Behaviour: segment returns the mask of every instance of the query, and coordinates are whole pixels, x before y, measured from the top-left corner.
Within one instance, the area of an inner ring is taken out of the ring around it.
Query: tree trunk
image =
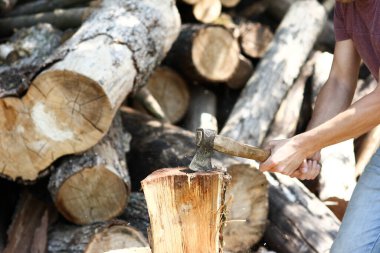
[[[3,253],[14,253],[45,252],[47,244],[47,232],[49,223],[55,218],[54,210],[47,204],[39,200],[24,190],[20,198],[11,224],[8,231],[8,241]]]
[[[187,111],[189,105],[190,95],[189,89],[187,84],[183,78],[170,68],[166,67],[158,67],[150,77],[146,87],[161,106],[166,116],[171,123],[175,123],[181,120]]]
[[[269,193],[269,222],[263,240],[271,249],[283,253],[292,253],[296,252],[303,253],[321,253],[328,252],[337,233],[340,223],[334,215],[315,195],[310,193],[303,184],[296,180],[280,174],[272,175],[266,174],[270,184]]]
[[[317,1],[302,1],[293,5],[277,30],[274,39],[268,49],[258,66],[255,72],[242,92],[240,97],[233,109],[227,122],[221,132],[221,134],[235,139],[241,140],[255,146],[260,146],[280,104],[289,89],[293,84],[299,73],[301,68],[309,54],[319,33],[326,16],[323,8]],[[298,22],[302,20],[305,22]]]
[[[228,80],[233,74],[239,63],[239,47],[236,40],[226,28],[219,26],[193,25],[183,25],[179,36],[167,58],[169,64],[174,67],[178,68],[179,72],[189,79],[202,83],[203,82],[222,82]]]
[[[303,102],[304,96],[305,85],[307,81],[312,75],[314,62],[314,57],[310,57],[312,58],[302,67],[301,73],[292,87],[287,94],[275,116],[274,121],[271,125],[267,135],[262,143],[267,143],[272,140],[284,139],[292,137],[296,132],[297,123],[300,116],[301,107]]]
[[[95,223],[90,225],[80,226],[71,225],[63,222],[56,224],[49,229],[48,253],[58,253],[62,252],[79,253],[101,253],[112,250],[128,248],[134,248],[147,247],[148,243],[142,234],[134,228],[121,221],[115,220],[111,222]]]
[[[22,28],[36,25],[40,23],[49,23],[53,25],[53,26],[62,30],[78,27],[82,24],[83,20],[85,20],[93,10],[92,8],[73,8],[71,9],[60,9],[53,12],[49,12],[43,13],[36,15],[29,15],[13,17],[8,17],[0,19],[0,36],[6,36],[11,35],[14,30]]]
[[[223,243],[222,232],[225,219],[224,212],[225,208],[224,201],[226,188],[229,180],[229,176],[223,172],[217,170],[204,172],[200,171],[195,172],[185,167],[173,169],[161,169],[154,172],[142,181],[142,186],[147,203],[151,223],[152,243],[151,242],[152,251],[156,253],[176,253],[181,252],[185,253],[202,252],[222,252]]]
[[[50,178],[49,186],[49,190],[57,208],[62,215],[68,220],[76,224],[88,224],[101,221],[106,221],[119,215],[124,209],[127,203],[129,197],[131,185],[125,158],[125,152],[122,141],[123,133],[120,117],[116,116],[108,133],[98,144],[91,149],[80,155],[64,157],[57,164]]]
[[[229,252],[248,252],[252,246],[259,242],[264,233],[266,227],[269,208],[268,203],[268,183],[263,173],[260,172],[255,168],[248,165],[240,164],[234,164],[236,165],[229,166],[227,170],[232,179],[227,189],[226,196],[227,209],[226,212],[226,225],[224,229],[224,240],[225,244],[224,249]]]
[[[239,38],[241,47],[244,54],[250,57],[255,58],[259,58],[263,57],[269,45],[273,38],[273,34],[268,26],[264,25],[260,23],[246,22],[242,22],[237,26],[239,26],[240,36]]]
[[[146,79],[165,55],[177,35],[180,21],[177,10],[172,0],[161,1],[155,0],[130,0],[126,1],[104,0],[101,8],[93,14],[47,64],[42,73],[34,80],[27,93],[21,100],[14,98],[6,98],[0,101],[0,127],[1,131],[0,162],[1,174],[13,180],[34,181],[40,172],[62,155],[82,152],[95,145],[106,133],[117,110],[128,93],[133,89],[145,84]],[[126,21],[132,26],[124,26]]]
[[[222,5],[220,1],[221,0],[200,0],[194,5],[193,10],[193,14],[196,20],[197,20],[203,23],[210,23],[217,19],[220,15],[222,10]]]
[[[251,61],[242,55],[240,55],[239,58],[239,63],[236,70],[232,76],[227,80],[226,84],[229,88],[234,89],[242,89],[247,83],[250,78],[254,72],[254,68]]]
[[[16,16],[46,12],[53,11],[56,9],[65,8],[88,2],[90,2],[90,0],[54,0],[50,1],[44,0],[38,0],[40,1],[29,2],[18,6],[14,8],[11,12],[6,15],[9,16]]]
[[[38,25],[28,28],[18,30],[9,40],[9,41],[0,45],[0,62],[7,63],[0,66],[0,97],[13,96],[19,97],[26,92],[33,77],[35,76],[38,69],[54,50],[61,44],[62,32],[53,28],[50,24],[38,24]]]
[[[203,128],[212,129],[216,131],[218,130],[216,115],[217,107],[217,100],[216,96],[213,92],[206,89],[198,85],[191,87],[191,99],[189,109],[186,116],[185,121],[185,129],[186,129],[192,132],[195,132],[197,128],[201,127]]]

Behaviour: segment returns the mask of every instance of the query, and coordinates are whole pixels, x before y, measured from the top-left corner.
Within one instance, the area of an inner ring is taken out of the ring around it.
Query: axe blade
[[[217,133],[213,130],[207,129],[197,129],[196,134],[196,142],[198,147],[194,156],[189,166],[190,169],[194,171],[208,171],[213,170],[211,162],[211,157],[213,153],[214,140]]]

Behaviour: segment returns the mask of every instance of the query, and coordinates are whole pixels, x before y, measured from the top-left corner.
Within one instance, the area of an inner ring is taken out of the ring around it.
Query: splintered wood
[[[174,169],[162,169],[155,172],[142,181],[142,185],[147,202],[151,224],[152,240],[152,251],[156,253],[179,253],[209,252],[217,253],[222,250],[222,236],[221,236],[224,220],[224,198],[228,176],[223,172],[216,171],[208,172],[194,172],[186,168],[178,168]]]

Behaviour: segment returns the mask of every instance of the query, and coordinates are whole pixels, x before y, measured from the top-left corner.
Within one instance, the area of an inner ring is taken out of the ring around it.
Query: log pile
[[[190,171],[188,167],[196,149],[195,130],[199,127],[220,130],[220,134],[251,145],[260,146],[273,139],[287,138],[306,130],[318,91],[328,78],[334,40],[332,36],[331,1],[322,1],[226,0],[51,0],[26,1],[0,0],[0,191],[4,208],[0,214],[0,252],[157,252],[193,252],[320,253],[328,251],[335,237],[356,181],[380,143],[380,131],[378,127],[357,139],[332,146],[322,152],[323,171],[316,181],[303,182],[281,175],[258,172],[256,163],[249,160],[214,154],[211,162],[219,169],[212,172]],[[355,100],[369,93],[377,83],[369,74],[361,74]]]

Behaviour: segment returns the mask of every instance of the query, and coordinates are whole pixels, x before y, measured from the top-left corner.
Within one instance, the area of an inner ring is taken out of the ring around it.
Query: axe
[[[244,144],[230,138],[219,135],[216,134],[216,131],[210,129],[198,128],[196,131],[196,140],[197,150],[190,164],[189,168],[194,171],[206,171],[213,170],[211,163],[211,157],[213,153],[213,150],[215,150],[228,155],[251,159],[261,162],[265,161],[270,155],[270,151],[264,150],[250,145]]]

